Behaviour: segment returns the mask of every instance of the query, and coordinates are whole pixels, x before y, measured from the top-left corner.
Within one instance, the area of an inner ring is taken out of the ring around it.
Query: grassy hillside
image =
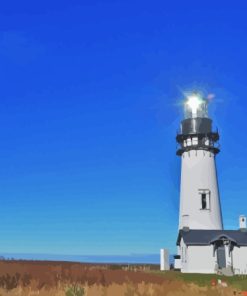
[[[228,283],[228,287],[223,287],[219,285],[211,287],[211,280],[220,277],[214,275],[196,275],[182,274],[178,272],[158,272],[158,266],[152,265],[127,265],[87,264],[67,262],[31,261],[8,261],[0,261],[0,296],[28,295],[51,296],[146,296],[167,296],[186,295],[190,296],[207,295],[236,295],[247,286],[247,282],[246,278],[237,277],[227,278],[222,277],[220,278]]]

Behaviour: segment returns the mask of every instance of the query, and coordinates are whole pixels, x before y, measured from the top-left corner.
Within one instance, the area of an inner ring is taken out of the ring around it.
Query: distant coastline
[[[40,260],[63,261],[81,262],[90,263],[115,263],[144,264],[159,264],[159,254],[141,254],[119,255],[74,255],[40,254],[18,253],[0,253],[0,258],[6,260],[14,259],[17,260]]]

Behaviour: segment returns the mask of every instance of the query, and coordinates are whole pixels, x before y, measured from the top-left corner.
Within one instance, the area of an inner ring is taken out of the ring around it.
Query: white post
[[[170,269],[169,258],[169,251],[166,249],[160,249],[160,270],[163,271],[168,270]]]

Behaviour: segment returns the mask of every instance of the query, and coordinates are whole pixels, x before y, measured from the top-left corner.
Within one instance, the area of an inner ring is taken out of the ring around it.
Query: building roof
[[[180,230],[178,236],[177,241],[177,245],[179,245],[182,238],[183,238],[185,244],[188,245],[208,245],[212,244],[217,241],[224,239],[226,239],[230,241],[238,246],[247,246],[247,232],[242,230]]]

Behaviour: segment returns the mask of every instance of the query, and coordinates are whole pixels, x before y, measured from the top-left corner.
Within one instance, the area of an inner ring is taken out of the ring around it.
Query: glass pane
[[[207,207],[206,194],[204,193],[201,194],[202,198],[202,209],[207,209]]]

